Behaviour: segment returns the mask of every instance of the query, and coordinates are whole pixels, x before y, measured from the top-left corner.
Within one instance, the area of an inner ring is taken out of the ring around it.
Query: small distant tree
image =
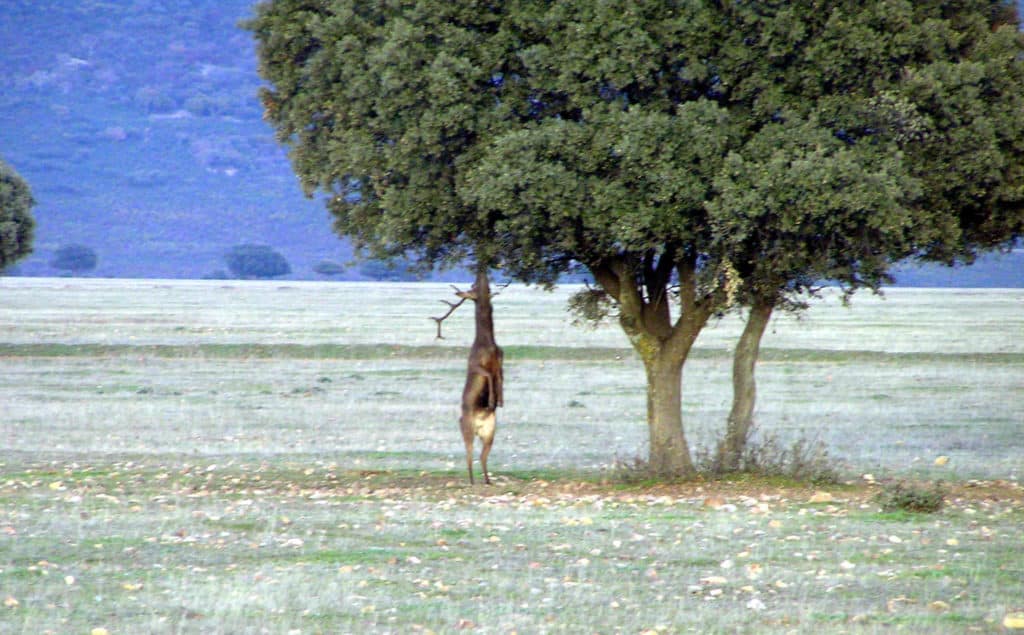
[[[313,266],[313,271],[318,274],[325,276],[335,276],[343,274],[345,272],[345,268],[341,265],[332,261],[324,260]]]
[[[273,278],[291,273],[291,267],[285,258],[273,248],[265,245],[241,244],[233,247],[225,256],[226,263],[229,269],[236,277],[246,279],[260,279]]]
[[[50,262],[50,267],[75,275],[87,272],[97,268],[98,258],[94,250],[89,247],[78,244],[68,244],[59,248]]]
[[[201,279],[208,280],[225,280],[230,278],[226,270],[221,269],[217,269],[203,275]]]
[[[0,272],[31,252],[34,226],[34,221],[30,212],[35,203],[28,184],[7,164],[0,159]]]
[[[421,279],[422,275],[416,271],[415,265],[407,259],[399,257],[391,260],[367,260],[360,268],[360,273],[364,276],[373,280],[394,282],[403,281],[412,281]]]

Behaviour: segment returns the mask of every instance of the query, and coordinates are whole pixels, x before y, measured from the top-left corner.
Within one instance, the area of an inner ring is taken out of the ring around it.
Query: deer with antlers
[[[438,327],[437,337],[441,339],[441,323],[468,299],[475,303],[475,337],[469,354],[466,380],[462,395],[460,425],[466,451],[466,460],[470,483],[474,484],[473,467],[473,449],[475,437],[480,437],[482,444],[480,459],[485,484],[491,484],[486,462],[493,443],[496,426],[496,409],[503,405],[503,351],[495,342],[490,289],[486,267],[481,266],[471,289],[467,291],[455,290],[460,300],[456,303],[444,301],[451,307],[444,316],[435,319]]]

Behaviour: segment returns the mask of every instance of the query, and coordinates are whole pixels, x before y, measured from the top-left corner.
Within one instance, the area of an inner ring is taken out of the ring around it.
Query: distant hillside
[[[231,246],[242,243],[268,244],[282,253],[292,266],[291,278],[318,278],[313,268],[324,261],[344,264],[351,255],[348,246],[330,231],[330,218],[320,202],[304,199],[284,155],[261,118],[253,39],[236,24],[252,14],[251,0],[126,0],[117,2],[48,0],[5,0],[0,17],[0,152],[30,184],[38,201],[35,254],[18,265],[18,275],[56,275],[49,263],[58,246],[76,242],[92,247],[100,257],[95,276],[196,278],[226,269],[223,257]],[[1019,252],[1000,258],[986,258],[973,268],[954,269],[906,267],[896,274],[900,284],[928,286],[1024,286],[1024,257]],[[388,276],[394,273],[373,265],[346,271],[336,279]]]
[[[17,267],[22,275],[54,275],[49,262],[58,246],[72,241],[93,247],[99,256],[98,276],[153,277],[199,277],[224,267],[223,254],[237,243],[265,243],[287,256],[296,277],[316,277],[311,268],[322,259],[345,262],[350,250],[330,231],[330,219],[322,204],[305,198],[270,130],[261,120],[253,42],[236,24],[252,12],[247,0],[187,1],[66,2],[62,0],[5,1],[0,24],[0,152],[30,183],[38,200],[36,253]]]
[[[970,266],[948,267],[933,265],[917,265],[905,264],[897,267],[894,273],[897,286],[924,287],[956,287],[1017,288],[1024,287],[1024,249],[1017,249],[1007,254],[992,253],[981,256],[976,263]]]

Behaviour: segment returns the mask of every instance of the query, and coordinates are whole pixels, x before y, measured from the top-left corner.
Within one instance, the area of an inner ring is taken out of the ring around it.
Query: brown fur
[[[495,343],[490,290],[486,270],[481,270],[477,275],[475,285],[467,292],[459,292],[458,296],[473,300],[475,304],[475,338],[469,354],[466,381],[462,396],[460,426],[466,449],[466,459],[470,482],[474,482],[472,463],[474,439],[478,435],[483,443],[480,458],[485,483],[491,484],[486,462],[493,443],[495,428],[495,409],[503,405],[503,350]]]

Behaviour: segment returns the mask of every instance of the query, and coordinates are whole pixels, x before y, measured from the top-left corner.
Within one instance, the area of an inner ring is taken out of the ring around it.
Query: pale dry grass
[[[429,317],[444,312],[440,300],[451,299],[451,287],[438,283],[346,283],[250,281],[171,281],[82,279],[0,278],[0,341],[8,343],[66,342],[71,343],[317,343],[433,345],[434,325]],[[776,315],[765,336],[765,348],[957,353],[1024,353],[1024,290],[888,289],[883,297],[860,293],[849,308],[843,307],[836,294],[828,292],[802,316]],[[566,284],[550,292],[513,284],[495,299],[495,324],[501,344],[629,348],[626,339],[615,325],[595,330],[576,328],[565,311],[567,299],[578,287]],[[698,341],[698,349],[731,350],[742,323],[735,314],[711,323]],[[471,311],[461,309],[446,324],[444,345],[463,346],[472,328]]]

